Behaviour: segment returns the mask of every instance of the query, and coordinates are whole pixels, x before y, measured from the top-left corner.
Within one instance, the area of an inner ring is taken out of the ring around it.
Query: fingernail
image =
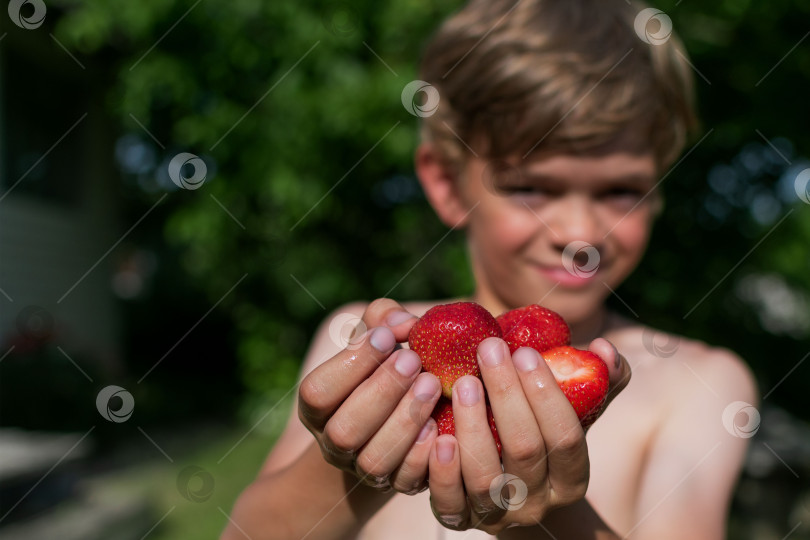
[[[475,380],[472,376],[465,376],[458,380],[455,385],[458,396],[462,405],[469,406],[475,405],[479,402],[480,398],[479,388]]]
[[[425,441],[428,437],[437,423],[430,417],[424,426],[423,426],[418,435],[417,442],[421,443]]]
[[[501,364],[504,358],[504,345],[502,341],[494,339],[487,339],[479,346],[478,351],[479,359],[485,365],[489,367],[495,367]]]
[[[396,340],[393,334],[388,328],[383,327],[379,327],[372,330],[369,340],[372,346],[380,352],[386,352],[392,350],[396,342]]]
[[[421,368],[421,361],[418,355],[412,351],[404,349],[399,352],[394,366],[397,372],[406,377],[411,377],[417,373]]]
[[[395,311],[389,315],[386,319],[386,325],[390,327],[394,327],[411,319],[415,317],[411,314],[404,311]]]
[[[512,357],[515,367],[522,372],[529,372],[537,368],[539,360],[539,355],[534,349],[523,347],[514,352]]]
[[[429,374],[417,377],[417,378],[413,386],[413,391],[415,398],[422,402],[429,402],[435,397],[439,390],[438,382],[435,377]]]
[[[437,441],[437,459],[440,464],[449,464],[453,460],[455,452],[455,444],[453,440],[449,438],[443,438]]]

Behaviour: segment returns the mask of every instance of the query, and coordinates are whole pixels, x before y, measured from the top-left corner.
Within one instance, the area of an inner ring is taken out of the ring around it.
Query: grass
[[[254,478],[275,440],[275,435],[250,434],[223,459],[225,455],[247,430],[236,430],[231,434],[188,456],[164,477],[160,484],[160,492],[156,502],[158,509],[162,506],[169,514],[149,537],[150,540],[175,540],[179,538],[193,538],[197,540],[216,540],[226,525],[228,515],[238,495]],[[197,492],[199,503],[182,496],[178,484],[178,474],[188,466],[201,467],[213,480],[213,488],[210,492],[210,498],[205,498],[208,493],[202,479],[203,472],[190,478],[187,484],[191,498]],[[162,516],[167,514],[158,512]]]
[[[259,428],[250,432],[250,427],[240,426],[226,431],[214,430],[202,436],[177,434],[177,439],[200,438],[191,444],[187,441],[174,450],[164,447],[173,460],[155,459],[129,469],[105,481],[107,491],[114,490],[144,493],[149,502],[154,520],[144,524],[145,540],[175,540],[182,538],[201,540],[217,540],[225,526],[233,504],[243,489],[253,480],[287,419],[286,413],[264,419]]]

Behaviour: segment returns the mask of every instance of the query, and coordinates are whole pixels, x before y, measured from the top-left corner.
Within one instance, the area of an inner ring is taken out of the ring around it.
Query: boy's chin
[[[601,316],[605,308],[606,296],[599,293],[602,291],[584,290],[569,292],[555,289],[542,300],[540,304],[560,314],[570,326],[576,326],[588,323]]]

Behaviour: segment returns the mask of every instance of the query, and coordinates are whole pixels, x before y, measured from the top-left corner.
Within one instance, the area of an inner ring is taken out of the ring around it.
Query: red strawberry
[[[589,351],[579,350],[569,346],[561,346],[542,352],[542,356],[551,369],[558,385],[574,408],[583,428],[590,426],[597,418],[604,407],[609,385],[609,375],[607,366],[597,355]]]
[[[488,337],[502,337],[501,329],[494,317],[484,307],[472,302],[460,302],[451,304],[435,306],[426,312],[413,326],[409,335],[409,347],[420,356],[424,370],[437,376],[441,382],[443,395],[450,399],[453,384],[460,377],[466,375],[481,376],[476,357],[477,346]]]
[[[436,421],[439,435],[446,434],[455,435],[454,419],[451,400],[444,397],[440,397],[432,413],[432,418]]]
[[[514,353],[518,348],[526,346],[541,352],[551,348],[570,344],[570,330],[563,318],[555,312],[539,305],[534,304],[503,313],[497,318],[505,340],[509,346],[510,352]]]
[[[446,434],[455,435],[455,430],[454,419],[451,400],[441,396],[432,413],[432,416],[437,424],[439,434]],[[499,455],[501,455],[502,447],[497,431],[492,411],[488,403],[486,407],[489,426],[494,438]]]

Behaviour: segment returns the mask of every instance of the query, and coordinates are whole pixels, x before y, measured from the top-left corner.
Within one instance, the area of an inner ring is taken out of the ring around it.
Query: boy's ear
[[[428,143],[421,143],[415,152],[415,169],[421,185],[428,200],[442,222],[452,228],[463,227],[466,223],[469,212],[466,204],[460,194],[458,173],[450,168],[444,161],[436,148]]]

